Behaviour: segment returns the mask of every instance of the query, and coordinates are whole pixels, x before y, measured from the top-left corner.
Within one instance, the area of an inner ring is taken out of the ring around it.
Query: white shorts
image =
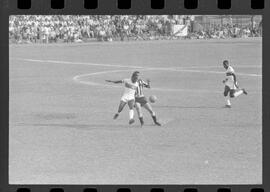
[[[236,89],[235,83],[233,82],[226,82],[225,85],[229,87],[231,89]]]
[[[135,96],[131,95],[124,95],[121,97],[121,101],[125,102],[126,104],[128,101],[135,100]]]

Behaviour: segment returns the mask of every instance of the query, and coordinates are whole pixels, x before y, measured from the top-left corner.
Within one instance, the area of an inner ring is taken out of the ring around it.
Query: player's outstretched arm
[[[121,80],[114,81],[112,80],[105,80],[106,82],[117,83],[115,84],[119,83],[123,83],[123,81]]]
[[[143,85],[147,88],[151,88],[150,85],[150,81],[151,80],[147,79],[145,84]]]

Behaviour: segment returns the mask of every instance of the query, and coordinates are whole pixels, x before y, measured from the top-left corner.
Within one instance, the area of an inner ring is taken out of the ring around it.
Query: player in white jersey
[[[130,111],[129,110],[129,115],[130,119],[129,120],[129,124],[131,124],[135,122],[134,117],[134,110],[133,110],[135,103],[135,93],[138,87],[138,81],[137,83],[138,77],[138,71],[135,71],[130,78],[122,80],[114,81],[110,80],[106,80],[107,82],[118,83],[124,83],[125,89],[124,87],[124,92],[120,100],[120,102],[117,113],[114,115],[114,119],[115,119],[120,115],[118,114],[122,111],[126,104],[128,104]]]
[[[141,79],[138,79],[138,88],[135,95],[135,103],[136,109],[138,113],[139,119],[142,127],[144,123],[143,116],[142,112],[141,107],[144,107],[151,115],[153,120],[156,125],[161,126],[161,125],[157,120],[156,115],[151,106],[148,102],[146,98],[143,93],[143,88],[150,88],[150,80],[146,80],[148,81],[146,82]]]
[[[224,95],[226,102],[226,107],[230,108],[231,106],[230,98],[234,98],[239,96],[239,95],[243,94],[243,93],[247,95],[247,91],[246,93],[245,89],[240,89],[237,82],[236,77],[234,70],[230,65],[228,60],[224,60],[223,62],[223,66],[226,70],[226,78],[227,79],[223,80],[224,85],[225,83]]]

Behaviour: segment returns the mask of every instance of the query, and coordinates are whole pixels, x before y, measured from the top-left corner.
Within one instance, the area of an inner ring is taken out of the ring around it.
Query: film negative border
[[[15,187],[11,187],[10,191],[19,192],[243,192],[241,191],[250,192],[267,192],[264,188],[256,186],[245,186],[247,187],[232,186],[228,185],[228,186],[186,186],[187,187],[181,186],[172,186],[174,185],[166,186],[150,186],[146,185],[136,186],[128,186],[106,185],[104,186],[95,186],[91,187],[87,186],[86,187],[80,186],[75,186],[77,187],[71,186],[39,186]]]
[[[218,12],[221,14],[229,14],[234,12],[238,14],[261,14],[270,8],[269,0],[166,0],[108,0],[82,0],[78,1],[70,0],[41,0],[43,1],[35,0],[1,0],[2,7],[11,13],[15,12],[18,14],[32,14],[36,13],[49,14],[69,14],[73,13],[88,14],[107,14],[105,13],[118,14],[121,12],[123,14],[164,14],[168,13],[175,14],[191,14],[195,13],[206,14],[214,14]]]
[[[162,1],[154,6],[151,6],[151,0],[131,0],[123,6],[118,4],[118,0],[98,0],[93,4],[88,1],[64,0],[64,6],[56,4],[52,8],[49,0],[26,0],[26,4],[21,2],[21,0],[0,0],[0,59],[1,57],[0,70],[1,99],[0,102],[1,109],[0,126],[0,156],[1,160],[0,165],[0,192],[57,192],[78,192],[159,192],[238,192],[265,192],[270,191],[270,155],[270,130],[268,129],[270,116],[270,88],[269,84],[270,78],[270,66],[267,64],[270,63],[270,57],[269,53],[270,47],[270,0],[264,0],[263,3],[256,4],[257,0],[231,0],[230,3],[220,5],[217,0],[198,0],[197,5],[187,6],[184,0],[172,0]],[[8,52],[8,16],[14,14],[66,14],[138,14],[259,14],[263,15],[263,103],[263,184],[261,185],[181,185],[110,185],[43,185],[8,185],[8,101],[9,91],[8,86],[9,76],[8,65],[9,61]]]
[[[232,4],[232,0],[217,0],[216,4],[217,4],[218,9],[231,9]],[[117,0],[116,4],[118,9],[129,9],[131,8],[132,0]],[[164,9],[165,7],[165,3],[169,3],[168,1],[162,0],[151,0],[151,8],[154,9]],[[85,9],[97,9],[98,7],[98,1],[100,0],[83,0],[83,4]],[[197,9],[199,1],[197,0],[184,0],[184,2],[182,6],[186,9]],[[17,0],[17,8],[20,9],[31,9],[31,5],[33,0]],[[50,4],[52,9],[64,9],[65,7],[65,0],[51,0]],[[250,5],[252,9],[264,9],[264,1],[266,0],[250,0]]]

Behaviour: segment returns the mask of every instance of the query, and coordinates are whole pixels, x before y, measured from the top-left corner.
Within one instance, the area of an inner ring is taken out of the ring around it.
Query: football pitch
[[[29,45],[10,45],[9,84],[10,95],[9,104],[9,184],[258,184],[262,182],[262,39],[239,39],[237,40],[203,40],[149,41],[71,44]],[[157,95],[158,101],[152,105],[162,126],[158,127],[153,124],[150,114],[144,109],[145,126],[141,127],[136,112],[134,125],[128,125],[128,108],[124,109],[117,120],[113,120],[124,86],[106,83],[105,79],[118,80],[130,77],[134,70],[139,70],[141,79],[150,79],[152,88],[144,90],[146,96]],[[232,109],[224,108],[225,102],[223,95],[224,86],[222,81],[225,77],[225,70],[221,64],[227,58],[235,69],[239,85],[247,90],[248,95],[242,95],[232,100]]]

